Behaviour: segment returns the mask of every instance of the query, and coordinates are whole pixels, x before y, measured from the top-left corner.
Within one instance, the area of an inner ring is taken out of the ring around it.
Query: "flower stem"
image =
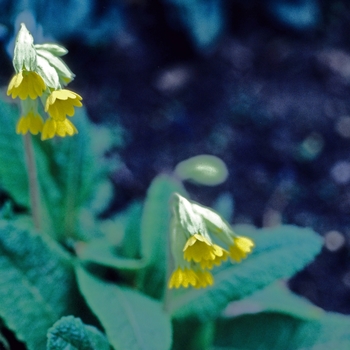
[[[34,226],[37,230],[40,230],[40,205],[39,190],[36,165],[34,151],[31,134],[28,133],[24,135],[25,151],[28,177],[30,197],[31,210]]]
[[[168,232],[167,241],[166,261],[167,261],[166,267],[166,271],[165,288],[163,299],[163,310],[166,314],[170,312],[171,291],[168,287],[168,283],[171,273],[173,269],[173,265],[171,253],[170,240],[170,235]]]

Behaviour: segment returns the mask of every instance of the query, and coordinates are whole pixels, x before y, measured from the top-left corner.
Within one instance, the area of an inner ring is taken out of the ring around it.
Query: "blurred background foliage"
[[[178,177],[191,180],[184,184],[193,199],[217,209],[228,220],[237,224],[252,224],[259,227],[273,227],[281,223],[311,227],[324,237],[325,246],[316,260],[288,282],[290,288],[325,310],[350,314],[350,101],[350,4],[345,0],[69,0],[62,1],[48,0],[15,1],[0,0],[0,84],[4,93],[12,73],[11,58],[14,37],[21,22],[25,22],[38,44],[47,41],[60,42],[68,48],[67,62],[75,74],[74,89],[84,97],[85,112],[77,113],[75,121],[81,120],[79,139],[68,143],[46,164],[45,154],[52,154],[51,144],[37,148],[43,171],[44,203],[58,203],[52,212],[47,213],[47,226],[52,228],[52,236],[73,250],[73,243],[62,238],[70,234],[84,241],[106,236],[110,241],[85,246],[77,250],[82,259],[118,269],[118,278],[133,279],[133,271],[143,268],[141,246],[138,240],[142,218],[141,202],[145,197],[153,178],[160,173],[172,173],[174,168]],[[12,131],[18,112],[2,92],[1,113],[7,118],[0,129],[1,191],[2,216],[9,217],[14,213],[24,213],[28,204],[26,183],[14,182],[12,171],[24,173],[23,158],[14,159],[20,148]],[[311,328],[333,329],[322,314],[316,327],[309,315],[281,314],[280,305],[267,305],[257,297],[261,305],[258,313],[219,321],[232,326],[247,329],[246,324],[266,325],[266,319],[277,324],[292,324],[294,341],[298,343]],[[196,167],[190,174],[181,172],[180,162],[201,154],[215,155],[225,162],[229,180],[214,186],[201,186],[196,179]],[[94,195],[75,197],[65,181],[68,175],[83,188],[96,184]],[[115,257],[112,246],[123,241],[123,234],[115,235],[115,227],[122,227],[136,239]],[[76,152],[69,168],[52,183],[49,174],[54,174],[73,148]],[[207,324],[204,332],[214,339],[230,339],[224,327],[217,329]],[[162,292],[145,286],[149,273],[146,269],[136,282],[148,294],[158,298]],[[266,349],[281,348],[277,338],[275,346],[266,339]],[[73,170],[78,161],[87,166],[78,173]],[[241,347],[243,336],[228,340]],[[200,340],[203,326],[193,321]],[[67,320],[81,331],[90,333],[73,320]],[[325,334],[329,346],[335,345],[330,333]],[[223,340],[214,342],[220,350],[227,345]],[[72,216],[66,214],[79,205],[84,205]],[[346,322],[336,314],[334,324]],[[63,183],[67,197],[58,193]],[[64,219],[64,228],[56,225],[64,217],[75,221]],[[91,212],[102,222],[97,226]],[[177,186],[171,182],[165,193]],[[165,279],[161,275],[152,288]],[[7,343],[0,334],[0,343]],[[314,340],[308,339],[305,348]]]

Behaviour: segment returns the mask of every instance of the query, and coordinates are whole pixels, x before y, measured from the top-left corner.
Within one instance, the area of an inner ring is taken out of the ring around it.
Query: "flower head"
[[[225,258],[225,250],[219,246],[210,242],[207,238],[199,234],[195,234],[190,237],[187,241],[183,249],[184,255],[185,260],[190,261],[192,260],[197,263],[202,263],[206,266],[208,261],[213,262],[216,260],[216,264],[220,264],[221,258]],[[210,262],[208,266],[212,266]]]
[[[78,133],[78,132],[73,123],[66,119],[63,121],[57,121],[50,117],[46,120],[46,121],[43,127],[41,139],[44,140],[51,138],[52,138],[56,135],[62,137],[64,137],[68,135],[71,136]]]
[[[249,238],[237,236],[233,231],[228,223],[218,214],[209,208],[207,208],[188,200],[176,193],[173,202],[173,214],[171,224],[171,249],[175,262],[176,268],[171,277],[169,283],[169,288],[189,287],[190,286],[197,288],[210,286],[214,283],[213,276],[209,271],[215,266],[219,266],[230,257],[234,260],[239,262],[251,252],[254,245],[253,241]],[[226,249],[215,242],[222,244]]]
[[[47,98],[45,106],[45,110],[54,120],[59,121],[64,121],[67,115],[71,117],[73,116],[75,112],[74,107],[81,107],[82,105],[81,101],[82,97],[76,93],[72,91],[65,89],[57,90],[52,91],[48,98]]]
[[[247,257],[248,254],[251,253],[252,249],[254,246],[254,242],[250,239],[246,237],[238,236],[233,238],[234,242],[234,244],[230,246],[229,250],[230,256],[232,259],[238,262]]]
[[[43,121],[42,117],[38,114],[36,113],[30,112],[26,115],[21,117],[18,122],[16,126],[16,133],[19,134],[25,134],[29,131],[30,133],[35,135],[42,131],[44,122]]]
[[[11,80],[8,87],[7,96],[12,95],[12,98],[16,98],[18,95],[21,100],[26,100],[29,96],[31,99],[35,99],[40,96],[41,96],[46,88],[46,86],[43,80],[40,75],[33,71],[21,71],[15,75]]]

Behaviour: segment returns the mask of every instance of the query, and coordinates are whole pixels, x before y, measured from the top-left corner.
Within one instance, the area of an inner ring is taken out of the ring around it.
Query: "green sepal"
[[[18,33],[16,40],[14,51],[13,65],[15,69],[16,73],[18,73],[24,69],[28,71],[36,71],[37,65],[37,57],[35,49],[33,43],[34,41],[32,36],[27,29],[24,23],[21,23],[21,27]]]
[[[57,72],[49,63],[46,59],[40,56],[37,56],[37,70],[40,75],[43,79],[47,87],[53,88],[54,89],[58,89],[61,87],[59,81],[59,77]]]
[[[56,71],[59,77],[60,83],[63,85],[67,85],[67,83],[73,80],[75,76],[75,75],[68,67],[63,61],[63,60],[57,57],[49,51],[48,51],[44,49],[37,49],[38,58],[39,57],[40,57],[46,60]]]
[[[45,50],[51,53],[56,56],[63,56],[67,54],[68,52],[68,50],[64,47],[60,45],[52,43],[47,43],[43,44],[35,44],[34,46],[36,50]]]

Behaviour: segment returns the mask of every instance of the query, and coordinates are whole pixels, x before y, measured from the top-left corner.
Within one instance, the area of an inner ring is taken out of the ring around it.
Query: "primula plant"
[[[326,312],[290,292],[284,282],[314,259],[322,247],[322,241],[313,230],[290,225],[259,229],[251,225],[230,225],[232,220],[225,206],[213,204],[214,210],[192,200],[184,185],[186,180],[194,182],[199,186],[215,186],[226,180],[228,172],[223,161],[213,156],[201,155],[183,161],[167,174],[160,174],[152,182],[143,201],[134,201],[124,210],[108,217],[102,216],[111,199],[110,169],[104,161],[103,154],[115,145],[109,128],[98,128],[89,123],[79,94],[64,88],[75,77],[60,58],[68,51],[58,44],[35,44],[31,35],[23,24],[16,39],[13,59],[15,74],[8,87],[7,94],[20,101],[21,115],[18,121],[18,106],[7,96],[0,97],[0,115],[2,122],[0,133],[0,183],[5,201],[0,213],[0,347],[4,349],[56,350],[71,349],[94,350],[258,349],[347,349],[350,345],[350,320],[345,316]],[[68,118],[76,114],[76,128]]]

